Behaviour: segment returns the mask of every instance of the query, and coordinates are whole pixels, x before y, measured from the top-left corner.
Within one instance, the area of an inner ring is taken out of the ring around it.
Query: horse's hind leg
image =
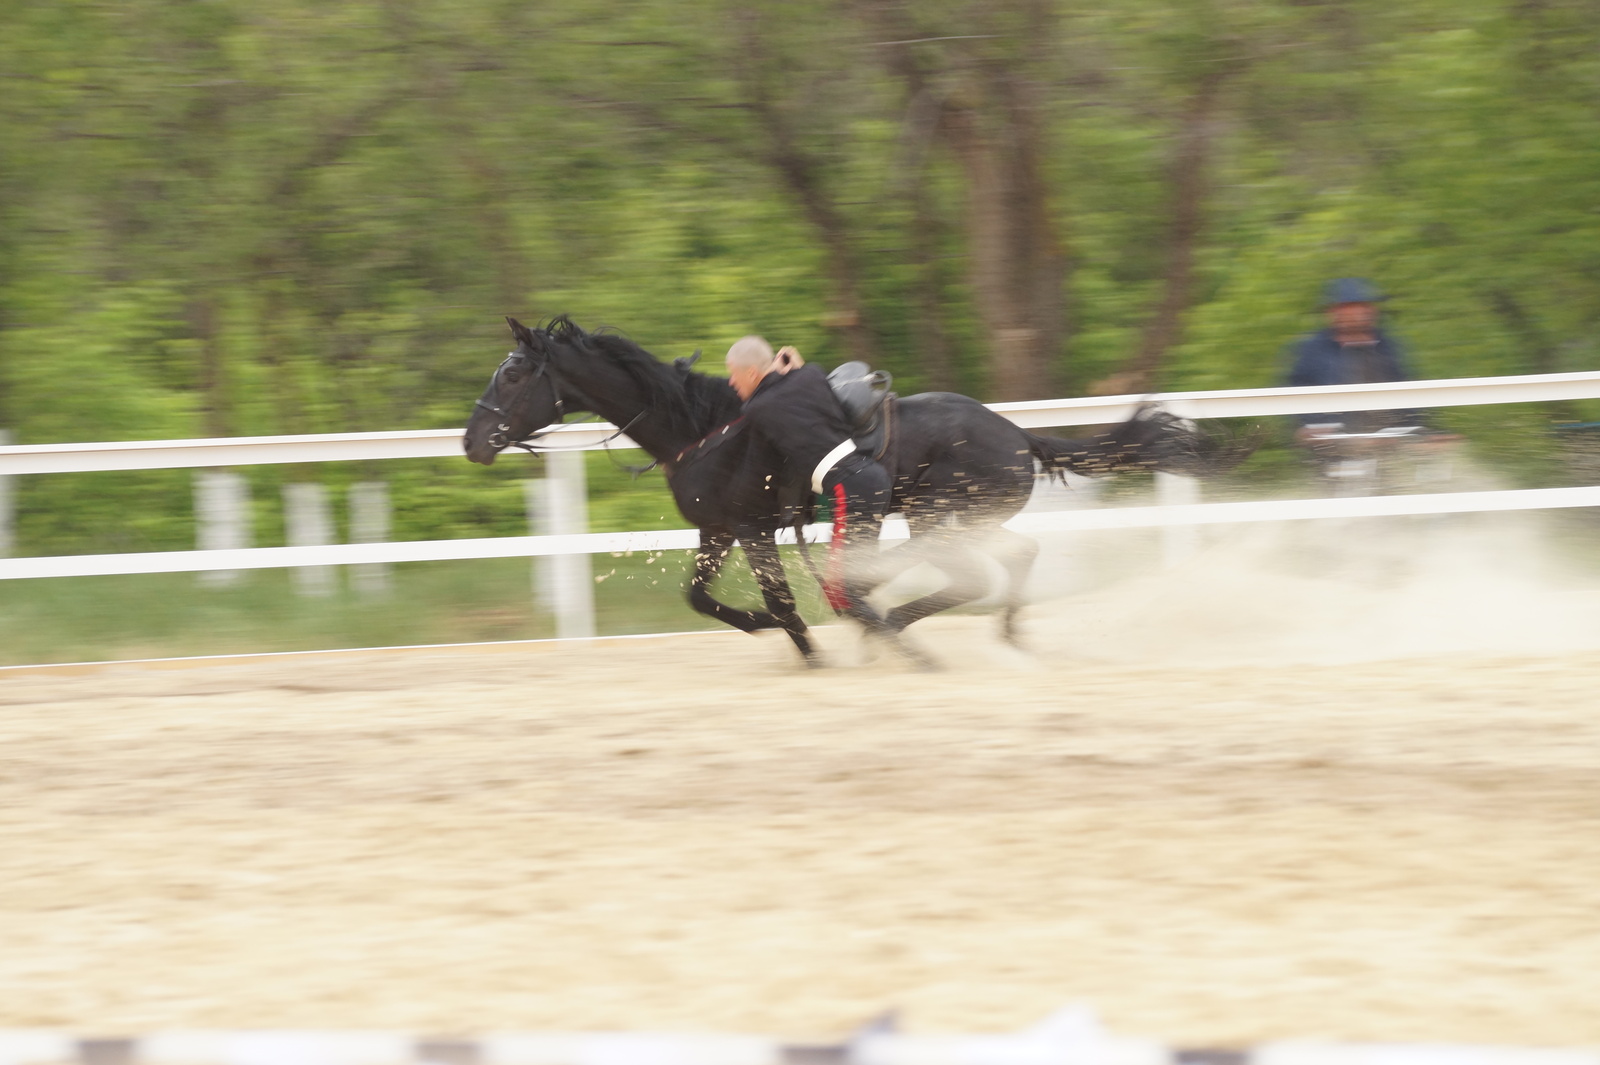
[[[1040,550],[1038,541],[1003,528],[997,534],[998,545],[994,555],[1007,572],[1007,584],[1001,616],[1001,635],[1007,642],[1017,645],[1021,639],[1017,624],[1018,615],[1023,605],[1027,580]]]
[[[782,627],[794,643],[808,667],[817,667],[822,663],[810,641],[805,623],[798,612],[794,595],[783,567],[776,543],[769,535],[751,537],[743,541],[745,553],[761,591],[766,605],[778,627]]]
[[[731,533],[708,533],[702,530],[702,543],[696,554],[694,572],[687,591],[688,602],[695,611],[745,632],[753,632],[780,627],[780,621],[770,613],[741,610],[728,606],[710,595],[710,588],[720,573],[732,549],[733,537]]]
[[[981,558],[971,550],[958,544],[948,543],[934,549],[918,553],[923,556],[917,561],[927,561],[945,575],[948,583],[939,590],[891,609],[886,618],[889,629],[897,633],[915,622],[932,615],[976,600],[984,596],[988,589],[987,575]]]

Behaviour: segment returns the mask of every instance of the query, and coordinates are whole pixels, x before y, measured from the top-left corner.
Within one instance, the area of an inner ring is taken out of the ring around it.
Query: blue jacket
[[[1331,327],[1297,340],[1292,347],[1293,364],[1286,383],[1293,388],[1412,380],[1412,376],[1402,348],[1396,339],[1380,329],[1373,346],[1342,345],[1335,339]],[[1422,425],[1421,412],[1414,410],[1394,410],[1340,413],[1322,412],[1297,416],[1302,424],[1342,422],[1350,432],[1373,431],[1387,426]]]

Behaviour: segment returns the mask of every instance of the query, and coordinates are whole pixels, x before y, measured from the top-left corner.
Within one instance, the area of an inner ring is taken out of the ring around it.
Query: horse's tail
[[[1128,420],[1094,436],[1078,440],[1026,433],[1032,452],[1048,472],[1060,475],[1064,470],[1092,477],[1125,470],[1144,469],[1202,477],[1224,472],[1244,461],[1259,445],[1259,433],[1242,439],[1207,434],[1190,421],[1176,416],[1150,403],[1140,406]]]

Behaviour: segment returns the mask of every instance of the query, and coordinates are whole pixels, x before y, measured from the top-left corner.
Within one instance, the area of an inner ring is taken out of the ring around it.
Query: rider
[[[794,347],[785,347],[775,354],[767,341],[758,336],[745,336],[732,345],[726,356],[729,381],[744,402],[743,419],[768,451],[784,482],[808,482],[811,490],[829,499],[833,528],[824,592],[832,609],[856,619],[876,630],[884,621],[864,599],[871,586],[867,572],[890,500],[891,478],[887,471],[867,454],[858,451],[852,439],[850,421],[820,368],[806,364]]]

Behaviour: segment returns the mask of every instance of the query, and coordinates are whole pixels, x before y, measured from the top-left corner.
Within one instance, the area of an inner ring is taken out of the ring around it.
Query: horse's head
[[[560,420],[568,407],[551,368],[552,340],[544,330],[532,330],[513,318],[506,319],[518,344],[502,361],[476,405],[463,436],[464,451],[471,461],[491,466],[501,450],[525,440],[540,429]]]

